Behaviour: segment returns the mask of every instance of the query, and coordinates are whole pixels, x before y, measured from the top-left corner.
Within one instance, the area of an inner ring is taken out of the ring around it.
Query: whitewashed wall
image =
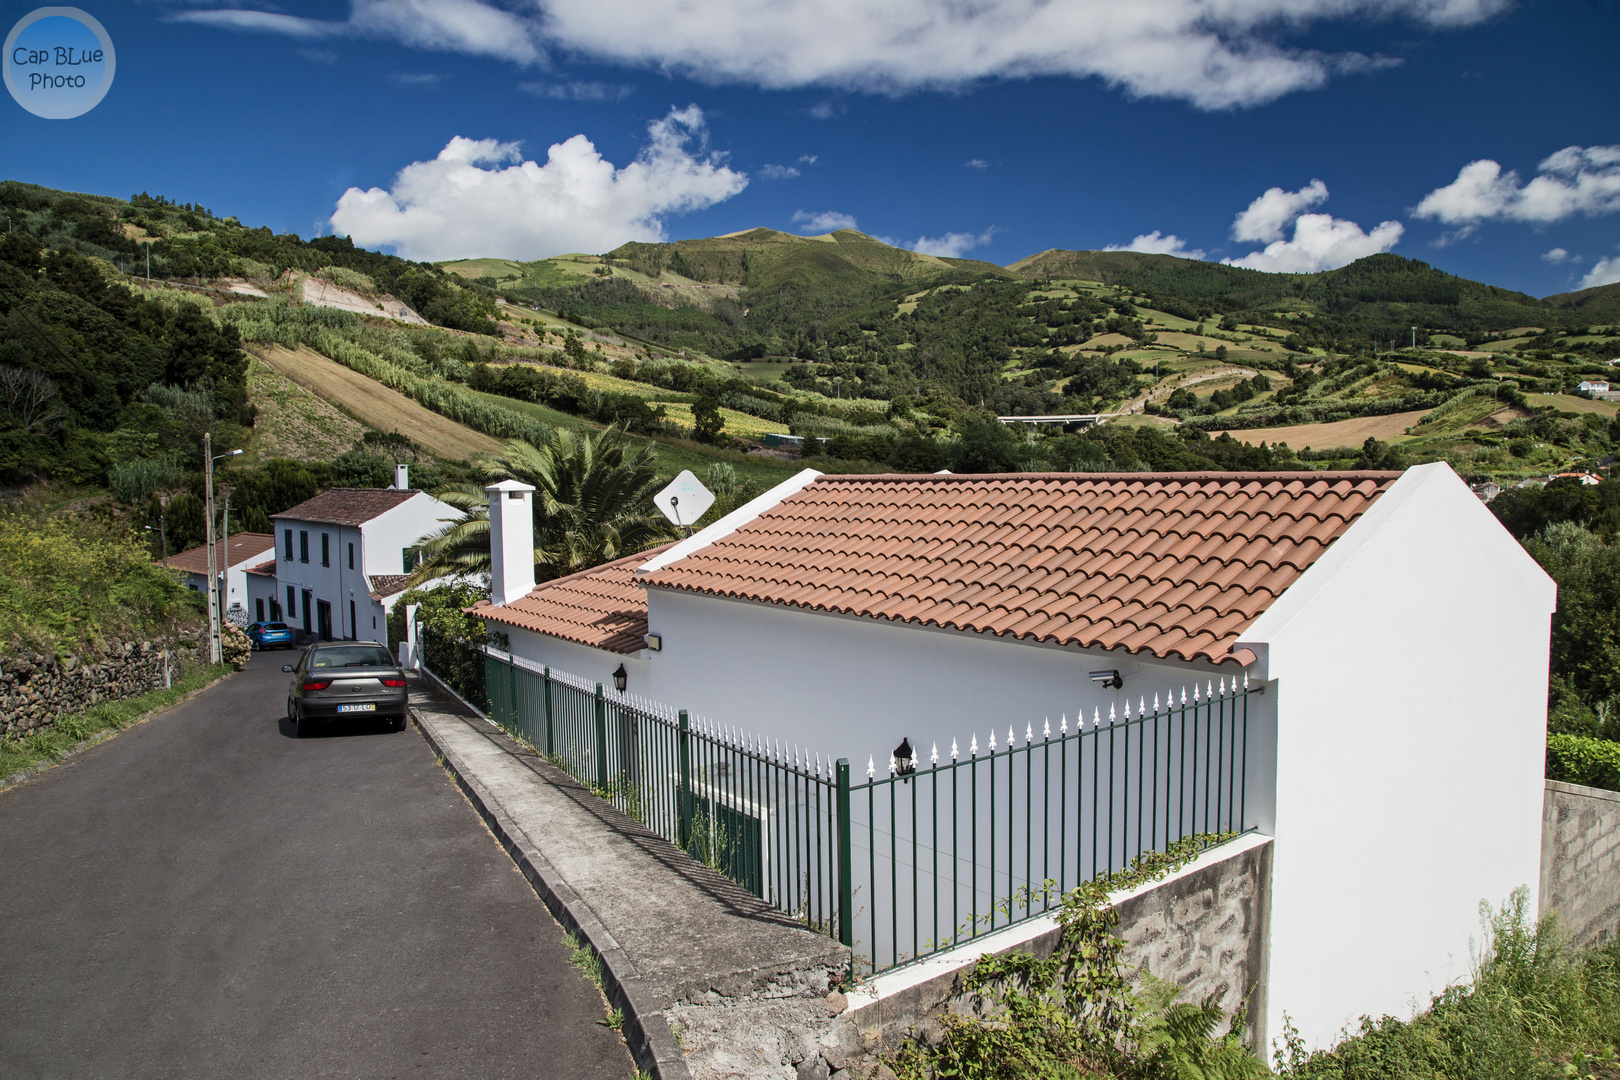
[[[850,760],[863,773],[869,756],[881,767],[904,736],[925,760],[935,741],[944,755],[955,737],[964,754],[975,732],[984,744],[993,724],[1003,741],[1010,724],[1021,741],[1028,724],[1038,733],[1047,717],[1056,731],[1062,715],[1102,713],[1160,692],[1239,671],[1025,643],[981,636],[650,588],[649,632],[662,635],[663,649],[649,660],[647,696],[761,735]],[[1087,680],[1089,670],[1117,668],[1124,678],[1123,690],[1104,688]]]
[[[1244,637],[1262,647],[1277,717],[1275,851],[1267,1031],[1277,1036],[1285,1010],[1309,1043],[1326,1044],[1362,1014],[1408,1016],[1446,985],[1469,977],[1470,942],[1480,941],[1479,903],[1501,904],[1515,887],[1538,885],[1549,620],[1554,603],[1554,585],[1448,467],[1434,464],[1411,469]]]

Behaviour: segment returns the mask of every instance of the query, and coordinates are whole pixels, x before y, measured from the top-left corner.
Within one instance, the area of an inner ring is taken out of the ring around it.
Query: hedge
[[[1546,777],[1550,779],[1620,792],[1620,742],[1565,734],[1549,736],[1547,748]]]

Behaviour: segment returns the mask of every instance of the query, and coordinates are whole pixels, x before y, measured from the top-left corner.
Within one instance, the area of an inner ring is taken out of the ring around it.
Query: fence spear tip
[[[869,754],[869,761],[867,771],[867,775],[869,779],[875,777],[875,762],[872,756]]]
[[[954,761],[959,757],[958,743],[957,741],[953,736],[950,755],[952,760]]]
[[[989,739],[989,749],[992,754],[995,752],[997,748],[995,732],[993,728],[992,728]]]
[[[937,743],[937,741],[933,743],[931,754],[931,764],[937,764],[939,757]]]
[[[1050,727],[1049,716],[1045,720],[1043,728],[1043,738],[1049,739],[1051,734]]]

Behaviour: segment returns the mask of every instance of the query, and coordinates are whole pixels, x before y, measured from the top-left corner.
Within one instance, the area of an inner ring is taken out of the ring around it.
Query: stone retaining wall
[[[1620,815],[1620,793],[1548,780],[1544,800],[1542,853],[1540,883],[1540,913],[1556,912],[1578,945],[1604,944],[1620,927]]]
[[[781,993],[776,1000],[689,1002],[668,1009],[694,1080],[894,1080],[882,1058],[908,1038],[936,1041],[945,1031],[938,1018],[947,1010],[972,1013],[976,1003],[959,991],[959,977],[968,961],[862,1004],[862,992],[829,994],[825,1001]],[[1266,1046],[1264,984],[1269,917],[1272,845],[1267,841],[1246,845],[1222,858],[1218,849],[1190,868],[1117,900],[1117,935],[1125,940],[1123,963],[1129,973],[1145,969],[1158,978],[1184,987],[1185,1000],[1198,1001],[1219,990],[1228,1016],[1246,1003],[1256,1023],[1250,1030],[1251,1045]],[[1029,937],[1012,948],[1047,957],[1058,942],[1056,929]]]
[[[79,713],[96,704],[138,696],[165,685],[166,664],[177,678],[181,663],[195,662],[199,654],[191,642],[140,641],[114,642],[61,660],[14,644],[0,658],[0,737],[17,737],[45,727],[64,715]]]

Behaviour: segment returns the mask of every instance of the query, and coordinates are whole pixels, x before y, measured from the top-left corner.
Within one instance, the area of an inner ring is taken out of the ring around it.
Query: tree
[[[57,389],[53,381],[41,371],[0,365],[0,408],[24,431],[48,430],[66,415],[66,411],[59,399]]]
[[[720,411],[719,401],[711,394],[705,393],[694,402],[692,409],[694,421],[694,436],[699,442],[713,443],[718,441],[724,425],[724,419]]]
[[[674,538],[674,530],[651,503],[659,481],[653,469],[654,451],[649,443],[633,451],[623,428],[615,426],[596,432],[579,433],[557,428],[539,446],[514,439],[482,464],[492,480],[515,479],[534,486],[534,528],[536,581],[563,577]],[[457,484],[438,489],[433,495],[462,512],[437,532],[420,539],[414,547],[425,557],[411,577],[414,584],[445,574],[474,575],[489,573],[491,564],[487,495],[479,484]]]

